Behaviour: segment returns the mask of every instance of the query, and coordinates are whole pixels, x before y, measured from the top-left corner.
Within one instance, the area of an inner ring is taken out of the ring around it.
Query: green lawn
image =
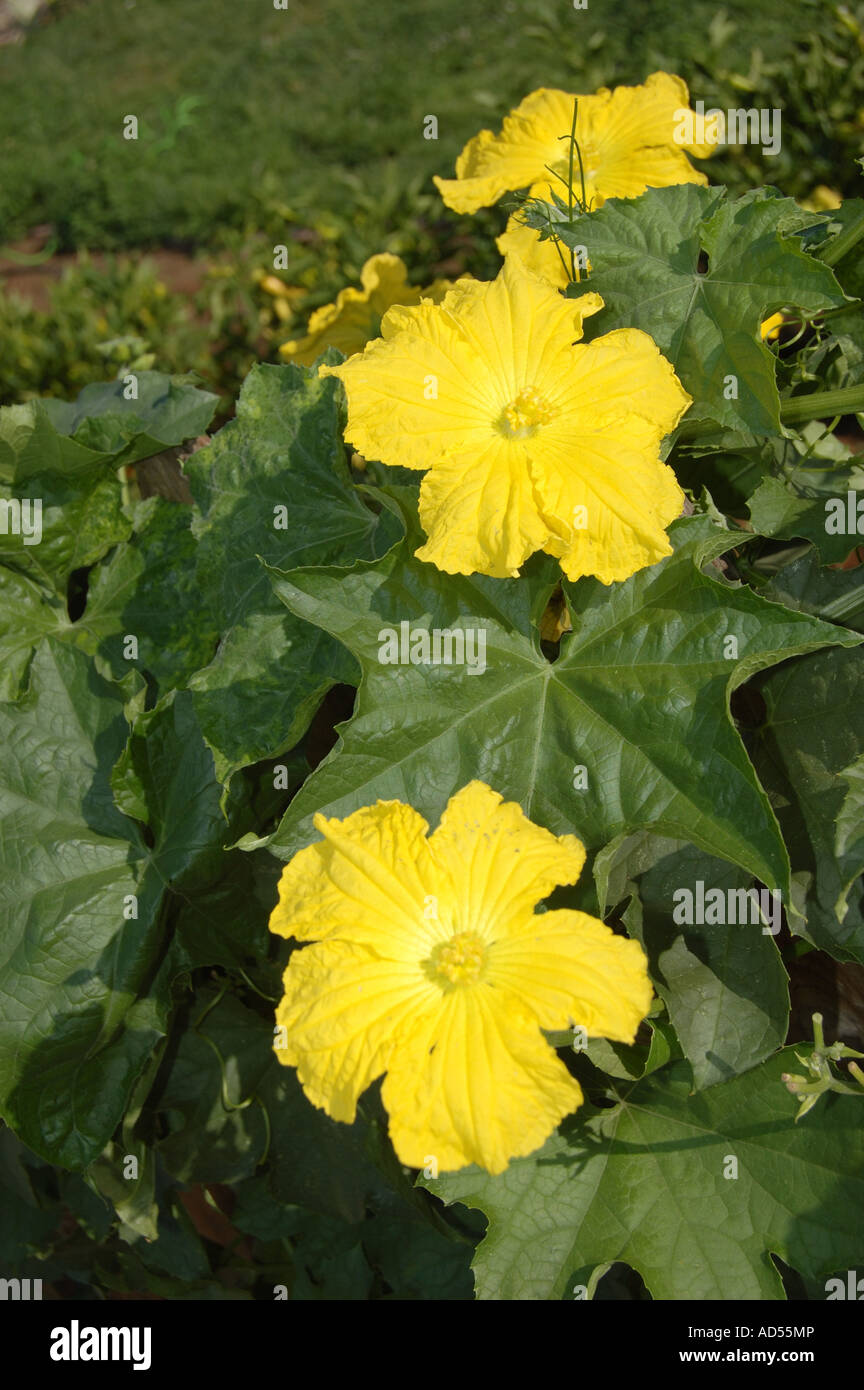
[[[347,220],[358,230],[364,248],[374,250],[411,215],[440,209],[429,179],[433,172],[448,172],[462,144],[483,125],[497,126],[507,108],[539,84],[591,89],[602,83],[637,82],[657,66],[680,72],[707,103],[783,107],[784,149],[776,160],[745,149],[714,163],[717,177],[742,187],[767,180],[798,196],[821,181],[855,192],[864,94],[864,44],[827,0],[727,0],[722,10],[711,0],[657,0],[590,0],[583,11],[569,0],[292,0],[284,12],[265,0],[63,0],[50,20],[32,31],[23,45],[0,49],[0,240],[9,241],[36,223],[53,223],[63,248],[128,246],[175,240],[217,246],[232,229],[278,227],[288,209],[298,218],[332,214],[337,227]],[[138,142],[122,139],[123,117],[139,117]],[[423,140],[423,117],[438,116],[439,140]],[[846,8],[864,21],[864,4]]]

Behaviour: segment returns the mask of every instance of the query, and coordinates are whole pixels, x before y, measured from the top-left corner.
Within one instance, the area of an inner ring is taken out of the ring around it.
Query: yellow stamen
[[[549,422],[554,417],[554,412],[545,397],[532,387],[526,387],[503,409],[497,424],[498,429],[508,438],[518,439],[527,438],[534,434],[538,426]]]
[[[484,942],[473,932],[462,932],[436,947],[427,963],[431,978],[446,990],[458,985],[473,984],[479,980],[485,960]]]

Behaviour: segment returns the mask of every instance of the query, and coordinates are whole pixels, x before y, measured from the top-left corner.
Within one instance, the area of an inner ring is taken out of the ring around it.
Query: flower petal
[[[363,349],[368,341],[378,336],[382,314],[394,303],[403,304],[419,303],[421,292],[408,284],[406,266],[399,257],[389,253],[372,255],[365,263],[361,272],[361,289],[348,287],[339,292],[335,302],[318,308],[310,317],[306,336],[281,344],[280,351],[281,356],[304,365],[312,365],[328,345],[335,347],[349,357]]]
[[[429,539],[415,553],[417,557],[450,574],[471,574],[477,572],[498,577],[515,577],[525,560],[545,543],[549,530],[539,513],[532,481],[528,471],[524,446],[492,437],[482,449],[451,456],[437,462],[422,481],[418,516]]]
[[[559,161],[568,146],[558,137],[570,135],[574,97],[562,90],[541,88],[531,93],[505,118],[499,136],[485,129],[466,144],[456,164],[456,180],[434,179],[446,205],[459,213],[472,213],[497,201],[504,193],[534,184],[544,174],[544,166]]]
[[[503,257],[517,256],[528,270],[560,290],[564,290],[571,280],[568,266],[569,256],[567,250],[553,238],[541,240],[539,232],[529,226],[513,213],[508,221],[505,232],[496,239],[496,246]]]
[[[389,1064],[407,1022],[414,1028],[427,1012],[440,1008],[441,993],[413,963],[383,959],[365,945],[332,939],[294,951],[283,978],[285,994],[276,1011],[276,1024],[285,1030],[283,1047],[278,1037],[274,1049],[281,1063],[297,1067],[299,1079],[309,1100],[337,1120],[353,1122],[358,1098]]]
[[[560,381],[562,352],[583,336],[583,320],[603,309],[603,299],[594,292],[586,292],[572,299],[563,296],[543,278],[527,269],[518,256],[508,256],[496,279],[490,282],[461,282],[441,307],[458,318],[460,330],[479,357],[490,362],[495,387],[498,392],[491,420],[523,387],[553,385]]]
[[[489,437],[497,394],[489,387],[489,367],[475,352],[448,311],[459,285],[445,297],[442,307],[427,301],[415,308],[391,307],[382,322],[382,338],[370,343],[362,354],[337,367],[321,366],[319,374],[338,376],[345,385],[349,410],[346,438],[365,457],[424,471],[449,450],[478,446]]]
[[[574,101],[578,100],[576,135],[581,154],[586,199],[596,209],[610,196],[636,197],[648,187],[690,182],[705,184],[708,179],[689,164],[685,151],[702,158],[713,153],[717,134],[717,118],[707,120],[690,111],[687,86],[679,76],[656,71],[641,85],[603,88],[592,94],[578,96],[556,89],[538,89],[523,100],[504,120],[499,136],[486,129],[466,145],[456,165],[456,180],[434,179],[446,204],[460,212],[474,212],[497,201],[504,193],[528,186],[533,196],[549,200],[551,189],[563,194],[562,178],[567,172]],[[682,112],[692,116],[692,139],[680,138]],[[581,180],[577,173],[574,192],[581,193]]]
[[[390,1117],[390,1136],[402,1163],[421,1168],[434,1158],[440,1171],[456,1169],[473,1162],[494,1174],[504,1171],[510,1158],[530,1154],[543,1143],[559,1121],[583,1102],[582,1090],[533,1024],[508,997],[507,1008],[494,999],[495,991],[484,988],[457,990],[447,996],[441,1010],[424,1016],[392,1052],[381,1096]]]
[[[604,171],[608,164],[649,147],[663,147],[673,150],[689,150],[698,157],[704,157],[713,152],[713,144],[698,138],[678,144],[676,133],[680,118],[675,113],[690,111],[688,87],[679,76],[658,71],[649,75],[644,84],[618,87],[611,92],[607,89],[605,103],[586,110],[587,139],[597,138],[603,157]],[[695,137],[706,135],[704,123],[693,113]],[[703,175],[695,173],[685,161],[684,167],[696,178],[675,180],[675,182],[706,181]],[[716,120],[708,125],[708,136],[716,125]],[[613,196],[605,190],[606,196]]]
[[[425,897],[435,891],[432,863],[426,834],[429,824],[411,807],[397,801],[378,801],[374,806],[364,807],[342,820],[315,816],[315,826],[325,839],[298,852],[286,866],[279,880],[279,899],[270,919],[270,931],[300,940],[320,940],[340,934],[364,943],[395,959],[420,960],[438,939],[435,926],[423,916]]]
[[[522,931],[536,904],[558,885],[577,883],[586,856],[583,844],[573,835],[556,836],[529,820],[517,803],[507,801],[481,781],[473,781],[452,797],[428,843],[439,881],[439,894],[454,931],[474,931],[489,941],[498,941],[513,930]]]
[[[682,511],[684,496],[672,470],[659,459],[660,439],[674,428],[692,401],[649,336],[635,329],[613,331],[588,345],[576,347],[557,419],[543,429],[529,447],[529,466],[540,511],[551,533],[543,548],[561,559],[563,569],[571,580],[590,573],[607,583],[623,579],[672,552],[665,529]]]
[[[588,1034],[632,1044],[638,1027],[650,1008],[653,994],[644,951],[637,941],[619,936],[597,919],[575,910],[554,910],[527,918],[521,931],[513,931],[495,945],[486,974],[489,984],[516,994],[525,1007],[532,1009],[542,1029],[563,1029],[575,1023],[583,1026]]]

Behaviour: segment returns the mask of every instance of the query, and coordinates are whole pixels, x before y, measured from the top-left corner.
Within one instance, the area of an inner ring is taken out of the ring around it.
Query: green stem
[[[547,215],[547,221],[550,231],[552,240],[558,253],[565,275],[575,282],[575,275],[572,263],[573,257],[573,253],[571,249],[571,267],[568,267],[561,245],[560,238],[553,232],[551,218]]]
[[[864,614],[864,595],[859,591],[853,591],[851,593],[842,595],[827,604],[819,610],[819,616],[829,621],[833,621],[843,625],[851,625],[851,621]]]
[[[836,237],[822,249],[814,250],[813,254],[829,266],[836,265],[864,236],[864,211],[850,224]]]
[[[571,228],[573,224],[573,165],[575,141],[575,133],[578,109],[578,97],[574,101],[573,121],[571,125],[568,176],[568,207],[569,221]],[[570,250],[571,268],[571,279],[574,283],[577,279],[576,272],[575,251],[571,246]]]
[[[859,384],[854,386],[828,391],[816,392],[783,400],[780,405],[780,419],[785,424],[799,424],[812,420],[864,411],[864,385]]]

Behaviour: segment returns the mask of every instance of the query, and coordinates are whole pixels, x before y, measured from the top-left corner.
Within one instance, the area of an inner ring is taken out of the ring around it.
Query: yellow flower
[[[711,123],[691,112],[693,140],[684,140],[682,113],[689,112],[687,86],[680,77],[656,71],[640,86],[599,89],[594,95],[579,95],[576,137],[582,157],[588,207],[598,208],[610,197],[636,197],[648,188],[685,183],[707,184],[707,178],[691,166],[684,150],[703,158],[713,153],[715,142]],[[456,180],[434,179],[447,206],[467,214],[496,202],[504,193],[524,188],[548,200],[551,187],[562,196],[569,166],[569,137],[573,114],[574,94],[555,89],[537,89],[505,118],[500,135],[484,130],[466,144],[456,164]],[[577,163],[574,169],[575,193],[582,195]]]
[[[539,232],[528,226],[515,214],[510,217],[505,232],[497,238],[496,245],[503,257],[516,256],[526,268],[556,288],[564,290],[571,281],[571,261],[569,249],[552,238],[541,239]],[[575,281],[581,281],[580,264],[575,256]],[[583,265],[586,272],[590,271],[590,260]]]
[[[494,282],[463,281],[452,288],[441,305],[391,309],[382,323],[382,337],[348,363],[318,369],[345,382],[348,401],[347,439],[365,458],[427,471],[420,490],[420,519],[429,539],[416,555],[446,572],[511,577],[534,551],[542,549],[558,557],[569,578],[593,573],[605,584],[620,580],[672,553],[664,528],[681,512],[684,498],[671,469],[659,460],[660,440],[673,429],[692,401],[650,337],[637,329],[621,329],[579,346],[583,318],[604,307],[597,293],[566,299],[510,256]]]
[[[408,284],[406,266],[398,256],[382,252],[366,260],[361,273],[362,290],[349,287],[339,293],[335,302],[317,309],[310,317],[307,336],[283,343],[279,350],[283,357],[303,365],[312,365],[328,346],[334,346],[347,357],[361,351],[369,340],[378,336],[383,315],[393,305],[417,305],[423,297],[439,302],[452,284],[447,280],[437,280],[428,288],[422,289]]]
[[[526,224],[516,213],[509,218],[505,232],[496,239],[496,246],[503,257],[516,256],[527,269],[558,289],[565,290],[571,282],[579,283],[582,279],[582,275],[590,272],[591,264],[587,257],[587,248],[583,248],[581,266],[579,252],[571,258],[569,249],[554,238],[541,239],[540,233]],[[575,278],[570,271],[575,271]]]
[[[495,1174],[541,1145],[561,1119],[582,1104],[582,1091],[540,1032],[580,1025],[588,1034],[630,1043],[650,1006],[652,991],[641,946],[579,911],[557,910],[535,915],[533,908],[558,885],[576,883],[584,863],[585,849],[574,835],[553,836],[480,781],[474,781],[452,797],[434,834],[418,811],[399,801],[380,801],[341,820],[315,816],[315,826],[325,839],[299,852],[284,869],[269,929],[283,936],[316,943],[293,953],[284,976],[285,995],[277,1010],[276,1056],[295,1068],[308,1099],[338,1121],[353,1122],[358,1098],[384,1072],[382,1094],[396,1155],[407,1165],[452,1170],[473,1162]]]
[[[785,320],[783,312],[777,312],[761,323],[760,328],[760,336],[763,341],[772,341],[776,339]]]
[[[823,183],[814,187],[806,199],[800,201],[800,206],[809,211],[818,212],[836,210],[842,206],[842,196],[836,191]]]

